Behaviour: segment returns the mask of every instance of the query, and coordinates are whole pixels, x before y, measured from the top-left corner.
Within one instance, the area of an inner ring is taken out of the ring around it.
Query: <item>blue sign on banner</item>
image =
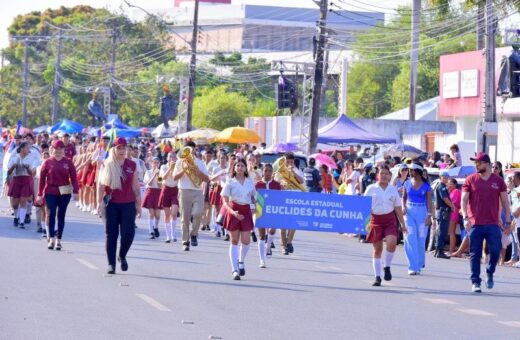
[[[256,227],[264,228],[268,227],[275,228],[346,233],[366,234],[371,212],[371,197],[340,195],[332,195],[317,193],[270,190],[258,190],[256,209]]]

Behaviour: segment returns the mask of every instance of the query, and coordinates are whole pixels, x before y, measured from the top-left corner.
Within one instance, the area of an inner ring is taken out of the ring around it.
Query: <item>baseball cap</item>
[[[372,163],[368,162],[370,163],[366,163],[364,166],[364,169],[372,169],[373,167]]]
[[[55,149],[61,148],[65,148],[65,146],[63,142],[64,141],[58,140],[56,140],[52,142],[52,147]]]
[[[422,170],[420,171],[424,170],[423,167],[418,164],[414,163],[412,163],[408,165],[408,168],[414,170]]]
[[[475,157],[471,157],[470,160],[473,161],[482,162],[491,163],[490,157],[485,153],[483,152],[478,152]]]
[[[126,146],[127,144],[127,142],[125,138],[121,137],[117,137],[113,144],[113,147],[122,146]]]
[[[442,177],[450,177],[450,173],[448,171],[444,170],[442,171],[440,171],[439,176]]]

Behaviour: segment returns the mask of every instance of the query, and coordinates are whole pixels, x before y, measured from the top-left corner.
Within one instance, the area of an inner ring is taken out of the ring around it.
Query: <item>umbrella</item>
[[[170,122],[169,127],[167,128],[162,124],[161,124],[154,129],[151,133],[152,136],[158,138],[169,137],[173,137],[178,129],[177,123]]]
[[[33,129],[33,132],[39,134],[39,133],[48,132],[48,129],[52,126],[46,125],[42,125],[44,126],[40,126]]]
[[[406,144],[396,144],[391,146],[386,150],[385,154],[388,156],[393,156],[391,157],[397,156],[402,158],[405,157],[414,158],[420,156],[423,152],[423,151],[413,146]]]
[[[115,133],[117,137],[121,137],[128,138],[138,137],[141,133],[141,129],[135,129],[131,128],[127,129],[123,129],[115,128]],[[104,134],[104,136],[112,137],[112,129],[108,129]]]
[[[205,139],[209,140],[214,138],[221,132],[219,131],[214,129],[208,128],[202,128],[200,129],[199,129],[187,132],[177,135],[177,138],[182,139],[184,139],[189,138],[194,140],[197,139]]]
[[[298,146],[294,143],[277,143],[267,149],[268,152],[278,153],[293,152],[301,151]]]
[[[231,127],[227,128],[218,134],[212,142],[231,143],[238,143],[236,144],[245,143],[258,143],[262,141],[262,138],[254,131],[246,128],[240,127]]]
[[[54,134],[54,133],[58,132],[73,133],[81,133],[84,127],[80,124],[73,121],[67,119],[63,119],[61,122],[57,123],[50,128],[50,133]]]
[[[333,158],[325,154],[319,153],[317,154],[311,155],[310,157],[315,159],[317,163],[321,164],[322,165],[326,165],[328,168],[335,169],[337,168],[337,165]]]

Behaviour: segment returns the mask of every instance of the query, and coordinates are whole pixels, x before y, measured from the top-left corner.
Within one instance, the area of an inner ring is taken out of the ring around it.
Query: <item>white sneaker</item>
[[[264,261],[260,261],[259,268],[266,268],[266,265]]]
[[[519,261],[515,263],[512,267],[519,268],[520,268],[520,261]]]

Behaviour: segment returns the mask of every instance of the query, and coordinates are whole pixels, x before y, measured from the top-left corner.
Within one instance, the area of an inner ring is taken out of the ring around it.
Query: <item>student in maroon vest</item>
[[[65,145],[62,141],[57,140],[52,143],[52,156],[43,163],[40,172],[40,179],[36,203],[41,205],[44,197],[46,206],[48,219],[48,249],[62,250],[61,241],[65,224],[65,218],[67,207],[73,194],[74,201],[78,199],[78,192],[79,188],[75,166],[71,160],[65,157],[64,152]],[[55,232],[56,214],[58,218],[58,230],[56,235]]]
[[[73,159],[77,152],[76,151],[76,147],[75,143],[71,142],[70,139],[70,135],[67,133],[65,133],[62,138],[64,138],[62,140],[65,146],[64,153],[65,157],[71,160],[73,160]]]
[[[109,157],[105,161],[99,177],[98,196],[98,207],[105,207],[103,215],[105,220],[106,232],[106,250],[108,262],[107,274],[115,274],[116,255],[117,247],[117,240],[120,233],[121,237],[118,260],[121,264],[121,270],[124,271],[128,270],[128,265],[126,257],[134,238],[135,232],[135,218],[141,216],[141,203],[140,190],[136,168],[136,163],[126,158],[127,141],[123,137],[118,137],[115,141],[109,153]]]
[[[258,228],[260,239],[258,246],[260,261],[259,268],[265,268],[266,255],[272,255],[271,244],[273,244],[276,232],[276,228],[269,228],[269,234],[266,233],[266,228]],[[273,168],[271,164],[268,163],[263,165],[263,176],[261,180],[256,183],[256,189],[282,190],[281,184],[272,178],[273,174]]]

